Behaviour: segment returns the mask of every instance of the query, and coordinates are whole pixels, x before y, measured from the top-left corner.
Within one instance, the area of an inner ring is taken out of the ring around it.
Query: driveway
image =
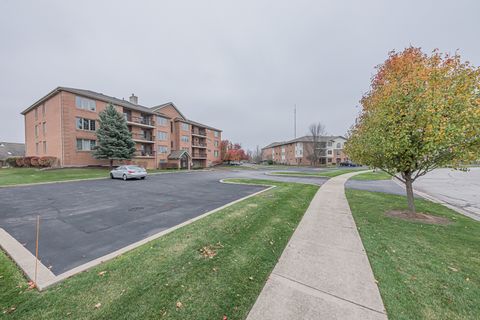
[[[473,168],[466,172],[448,169],[437,169],[418,179],[414,184],[414,189],[425,193],[446,203],[465,211],[480,220],[480,168]]]
[[[145,180],[138,180],[127,181],[106,179],[0,189],[0,226],[27,248],[30,252],[35,253],[35,223],[37,214],[41,217],[39,254],[43,264],[49,268],[56,275],[121,248],[238,199],[262,190],[261,186],[222,184],[218,180],[237,174],[217,172],[188,172],[168,174],[152,175]]]

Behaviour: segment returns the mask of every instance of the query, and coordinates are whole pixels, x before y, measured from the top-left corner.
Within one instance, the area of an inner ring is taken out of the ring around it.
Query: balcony
[[[192,143],[192,147],[197,148],[203,148],[203,149],[207,148],[207,144],[203,142],[201,142],[193,141]]]
[[[137,158],[154,158],[155,156],[155,151],[146,149],[147,150],[136,150],[134,154],[134,157]]]
[[[154,143],[154,139],[152,134],[150,133],[132,133],[132,140],[138,142],[150,143]]]
[[[207,158],[207,154],[204,152],[192,152],[192,159],[205,159]]]
[[[195,128],[192,127],[192,135],[196,136],[205,137],[206,137],[206,131],[205,129],[201,129]]]
[[[150,128],[155,128],[154,122],[153,121],[151,117],[139,117],[131,116],[130,114],[126,113],[124,113],[124,116],[127,122],[127,124]]]

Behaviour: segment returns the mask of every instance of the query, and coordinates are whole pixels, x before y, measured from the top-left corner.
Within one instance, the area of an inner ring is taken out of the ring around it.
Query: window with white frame
[[[34,110],[35,120],[38,120],[38,108],[37,106]]]
[[[164,146],[158,146],[158,152],[162,154],[167,154],[168,152],[168,147]]]
[[[188,131],[189,129],[189,124],[187,123],[183,123],[182,121],[181,125],[181,129],[185,131]]]
[[[214,137],[217,137],[215,138],[219,137],[219,132],[218,131],[214,131]]]
[[[184,135],[182,136],[181,137],[181,141],[184,142],[189,142],[189,137]]]
[[[219,151],[215,150],[214,153],[214,157],[218,157],[219,155]]]
[[[328,155],[332,155],[332,150],[328,150],[327,153]]]
[[[93,150],[96,145],[96,140],[84,139],[77,139],[76,142],[76,146],[78,151],[89,151]]]
[[[157,139],[161,141],[166,141],[167,139],[167,132],[159,131],[157,132],[157,136],[158,138]]]
[[[43,143],[43,153],[46,154],[47,152],[47,143],[45,140]]]
[[[336,146],[337,149],[340,149],[341,147],[341,143],[337,143]]]
[[[168,119],[161,116],[157,116],[157,124],[161,126],[165,126],[167,125],[169,120]]]
[[[219,146],[219,141],[217,140],[214,141],[214,146],[217,147]]]
[[[35,125],[35,137],[38,137],[38,125]]]
[[[330,140],[327,144],[328,147],[332,147],[333,144]]]
[[[46,113],[46,108],[45,104],[42,104],[42,116],[45,117]]]
[[[43,122],[42,124],[42,128],[43,136],[47,135],[46,134],[46,122]]]
[[[97,130],[96,129],[96,125],[95,120],[88,119],[77,117],[76,120],[76,128],[80,130],[93,131]]]
[[[76,106],[77,108],[91,111],[96,111],[96,101],[91,99],[85,98],[80,96],[76,96],[75,103],[76,101]]]

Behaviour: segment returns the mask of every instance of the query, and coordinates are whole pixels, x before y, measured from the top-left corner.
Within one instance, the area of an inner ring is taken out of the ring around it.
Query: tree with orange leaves
[[[350,131],[346,151],[353,161],[381,169],[405,183],[409,209],[411,213],[415,213],[413,190],[413,182],[419,177],[438,167],[448,165],[458,169],[463,168],[466,163],[479,158],[480,148],[480,69],[462,61],[458,52],[454,55],[444,54],[435,49],[431,55],[424,54],[420,48],[410,47],[401,52],[391,52],[387,60],[377,67],[377,74],[373,77],[370,90],[361,98],[362,112]]]

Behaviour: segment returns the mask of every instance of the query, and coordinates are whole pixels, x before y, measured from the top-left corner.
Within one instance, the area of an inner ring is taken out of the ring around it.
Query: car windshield
[[[136,166],[127,166],[127,169],[134,170],[143,170],[143,168]]]

